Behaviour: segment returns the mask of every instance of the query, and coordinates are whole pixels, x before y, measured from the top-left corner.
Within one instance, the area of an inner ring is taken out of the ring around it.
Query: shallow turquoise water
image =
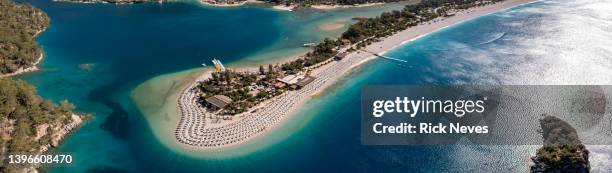
[[[319,21],[347,14],[342,12],[332,13],[306,12],[294,14],[263,9],[250,6],[232,9],[204,8],[192,3],[148,4],[130,6],[70,4],[33,0],[34,4],[50,14],[52,21],[51,28],[38,39],[47,56],[42,66],[44,71],[22,77],[37,86],[43,97],[59,100],[66,98],[75,103],[80,111],[93,113],[96,117],[69,138],[58,150],[73,152],[76,163],[73,167],[55,168],[50,172],[119,172],[123,171],[178,172],[371,172],[385,171],[394,172],[428,172],[441,171],[450,172],[495,171],[524,172],[532,146],[360,146],[360,108],[360,92],[362,86],[384,84],[564,84],[570,81],[581,84],[590,84],[590,79],[609,84],[610,77],[596,75],[609,72],[594,67],[590,70],[565,68],[564,64],[585,64],[598,68],[608,58],[605,51],[589,51],[578,42],[567,42],[567,32],[584,35],[573,40],[585,39],[609,47],[609,38],[599,38],[610,23],[590,25],[579,31],[571,30],[582,22],[597,21],[604,9],[595,10],[583,0],[543,1],[486,16],[441,30],[387,53],[387,55],[407,60],[407,63],[375,59],[352,73],[322,96],[309,102],[297,116],[312,116],[307,122],[299,124],[295,133],[274,145],[243,157],[224,159],[195,159],[175,153],[160,144],[151,132],[148,125],[129,97],[131,90],[140,83],[154,76],[196,67],[208,57],[221,57],[224,62],[244,61],[249,62],[266,61],[265,56],[256,55],[264,51],[277,50],[284,54],[298,49],[288,50],[304,42],[315,41],[338,33],[300,32],[300,27],[313,27]],[[575,63],[576,58],[558,57],[578,50],[587,53],[580,63]],[[82,63],[94,63],[91,71],[81,70],[77,66]],[[566,70],[563,77],[549,75],[560,70]],[[588,2],[609,5],[606,1]],[[551,54],[539,50],[558,51]]]
[[[77,105],[79,111],[93,114],[94,118],[90,120],[78,131],[70,136],[58,150],[73,153],[75,157],[75,166],[62,168],[49,168],[54,172],[119,171],[165,170],[149,167],[151,162],[146,160],[152,158],[163,161],[190,160],[183,156],[172,152],[160,144],[153,136],[148,125],[129,96],[134,87],[148,79],[160,75],[197,67],[204,62],[208,63],[213,58],[219,58],[227,64],[238,62],[242,64],[262,63],[307,51],[300,45],[307,42],[318,42],[324,38],[337,36],[343,29],[327,31],[318,29],[319,25],[328,22],[350,23],[352,17],[373,16],[385,10],[402,8],[398,5],[350,10],[285,12],[250,5],[237,8],[215,8],[202,6],[196,2],[187,1],[160,4],[150,3],[130,5],[96,4],[85,4],[54,2],[43,0],[33,0],[28,2],[44,10],[51,18],[51,27],[39,37],[38,41],[45,51],[45,59],[41,66],[43,70],[19,77],[35,85],[42,96],[56,101],[67,99]],[[82,69],[78,67],[83,64],[92,64],[91,69]]]

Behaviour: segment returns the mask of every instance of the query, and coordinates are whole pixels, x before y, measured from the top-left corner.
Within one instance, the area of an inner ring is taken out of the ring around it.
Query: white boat
[[[316,46],[316,43],[307,43],[303,44],[303,47],[311,47]]]

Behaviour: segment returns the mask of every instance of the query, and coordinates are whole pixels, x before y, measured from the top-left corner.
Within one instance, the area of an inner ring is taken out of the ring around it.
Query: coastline
[[[384,5],[386,3],[379,2],[381,3],[367,3],[363,4],[345,5],[313,5],[309,7],[312,8],[322,10],[328,10],[342,8],[354,8],[367,7],[380,5]]]
[[[309,8],[320,10],[330,10],[344,8],[352,8],[369,7],[374,6],[383,5],[386,3],[381,3],[383,2],[379,3],[367,3],[363,4],[347,5],[311,5]],[[295,8],[299,6],[293,4],[288,6],[284,5],[280,4],[282,5],[276,5],[272,6],[273,9],[283,11],[294,11]]]
[[[264,3],[263,1],[253,0],[247,0],[236,3],[230,3],[232,4],[226,3],[217,3],[216,1],[212,0],[199,0],[197,1],[205,5],[217,7],[236,7],[244,5],[248,3]]]
[[[65,138],[70,134],[78,129],[83,124],[85,119],[84,116],[72,113],[71,116],[71,122],[58,129],[57,128],[58,132],[54,134],[50,134],[53,136],[51,140],[51,143],[41,146],[38,152],[38,154],[42,154],[50,150],[50,149],[58,147]],[[23,169],[23,171],[28,172],[38,172],[41,167],[41,165],[39,164],[35,164],[30,167],[27,167]],[[43,129],[49,128],[51,126],[47,125],[36,126],[37,131],[40,127],[44,127]],[[39,133],[41,132],[36,132]]]
[[[33,139],[43,145],[31,152],[35,152],[38,154],[42,154],[48,152],[50,149],[59,147],[66,138],[70,134],[78,129],[84,122],[86,116],[72,113],[70,115],[70,121],[66,124],[62,123],[56,124],[42,124],[35,127],[36,131],[37,138]],[[34,45],[40,50],[39,55],[35,62],[26,67],[21,67],[17,70],[11,73],[4,74],[0,74],[0,78],[5,78],[21,75],[26,73],[35,72],[41,69],[37,66],[44,60],[45,53],[43,49],[38,44]],[[21,171],[28,172],[39,172],[41,164],[31,164],[31,166],[25,167]],[[49,28],[50,23],[47,21],[46,25],[35,33],[31,39],[33,41],[37,42],[38,36]],[[40,141],[40,137],[44,136],[49,134],[50,138],[49,143],[44,142]],[[52,129],[55,130],[55,133],[48,133],[48,129]],[[45,15],[47,14],[41,10],[37,13]],[[36,97],[40,97],[40,95],[36,94]]]
[[[27,73],[34,72],[40,70],[38,67],[38,64],[43,61],[42,60],[44,56],[44,52],[43,54],[41,50],[41,52],[40,55],[36,62],[31,66],[27,68],[20,68],[20,69],[16,71],[11,73],[5,74],[0,75],[0,78],[9,77],[15,76]]]
[[[147,129],[151,131],[156,140],[164,147],[182,155],[194,158],[224,158],[242,156],[261,149],[265,146],[269,146],[291,135],[292,134],[274,131],[274,135],[266,136],[258,139],[254,139],[251,143],[220,152],[212,151],[204,151],[196,149],[189,149],[185,146],[178,146],[173,134],[180,117],[176,107],[179,93],[207,70],[211,70],[212,65],[208,68],[203,68],[198,65],[194,67],[156,75],[140,83],[128,93],[136,108],[142,115],[147,124]],[[307,22],[300,22],[300,25],[294,25],[295,21],[284,21],[288,19],[278,19],[283,26],[304,26],[298,31],[293,31],[278,39],[274,43],[255,51],[253,51],[236,61],[223,60],[226,66],[233,69],[245,69],[263,66],[273,65],[282,62],[294,61],[297,57],[305,55],[311,48],[302,47],[302,43],[337,37],[350,23],[355,22],[351,19],[358,17],[374,17],[379,15],[383,12],[402,9],[405,5],[413,4],[412,0],[397,3],[388,3],[379,7],[367,7],[335,11],[333,10],[328,12],[334,16],[321,15],[315,12],[310,18],[314,19]],[[287,123],[282,124],[283,131],[294,132],[305,126],[310,119],[317,119],[309,116],[293,116],[296,118],[290,118]],[[317,28],[320,24],[330,22],[344,24],[344,28],[332,31],[324,31]],[[296,14],[283,14],[287,17],[294,16]],[[309,101],[306,106],[313,103],[318,101]]]
[[[434,32],[455,24],[475,18],[523,4],[535,1],[536,0],[509,0],[481,7],[476,7],[462,11],[451,17],[441,18],[435,19],[431,22],[419,25],[397,33],[380,41],[366,47],[364,51],[358,51],[351,53],[344,59],[340,61],[332,61],[318,68],[313,70],[313,74],[317,79],[314,84],[306,86],[303,90],[295,91],[291,91],[264,102],[254,108],[264,107],[264,109],[255,113],[250,113],[252,110],[236,116],[241,118],[232,122],[228,123],[221,127],[215,126],[215,131],[211,131],[212,128],[203,126],[196,125],[195,128],[202,130],[204,134],[213,134],[226,126],[229,130],[233,125],[233,131],[239,124],[250,123],[255,123],[254,127],[249,127],[240,134],[229,134],[234,136],[230,139],[238,139],[240,141],[223,144],[211,144],[212,147],[195,146],[183,143],[178,140],[174,140],[177,144],[186,148],[198,150],[214,150],[225,149],[241,145],[249,142],[251,138],[265,135],[276,128],[279,124],[283,124],[289,117],[297,112],[312,97],[325,90],[354,68],[376,58],[373,54],[383,54],[388,51]],[[184,117],[183,113],[197,109],[197,105],[191,103],[183,97],[194,97],[189,90],[199,81],[206,78],[211,73],[206,73],[186,88],[182,88],[183,91],[178,100],[179,108],[182,112],[181,121],[175,127],[182,127]],[[201,139],[196,136],[190,136],[189,132],[181,131],[180,128],[175,133],[177,138],[182,138],[177,134],[183,134],[194,139]],[[227,136],[219,136],[211,135],[205,137],[222,140]],[[269,106],[282,105],[281,107],[273,108],[269,108]],[[257,67],[241,68],[242,69],[252,69]],[[260,121],[264,121],[266,125],[261,125]]]
[[[290,6],[282,5],[275,5],[271,7],[273,9],[283,11],[290,11],[288,12],[294,11],[294,9],[298,6],[294,5],[288,5]]]
[[[38,67],[38,66],[42,61],[44,57],[44,52],[41,48],[41,51],[39,57],[36,62],[35,62],[29,67],[25,68],[21,68],[18,70],[14,72],[6,74],[2,74],[1,73],[0,78],[9,77],[20,75],[26,73],[28,73],[40,70]],[[48,26],[39,31],[35,34],[34,38],[36,38],[43,32],[48,28]]]
[[[142,0],[54,0],[52,1],[59,2],[77,3],[90,4],[101,3],[116,4],[120,5],[127,4],[132,4],[143,3],[146,1]]]

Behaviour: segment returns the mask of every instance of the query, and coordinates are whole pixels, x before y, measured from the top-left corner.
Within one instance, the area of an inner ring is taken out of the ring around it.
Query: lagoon
[[[195,1],[179,1],[160,4],[152,3],[129,5],[99,4],[85,4],[36,0],[25,0],[48,13],[51,19],[50,27],[37,39],[45,53],[45,59],[41,65],[41,71],[19,77],[35,85],[43,97],[57,101],[67,99],[77,105],[77,111],[94,114],[94,118],[89,121],[62,144],[57,151],[73,152],[76,166],[68,167],[50,168],[50,172],[123,171],[136,171],[149,170],[150,162],[142,160],[148,158],[157,158],[161,160],[190,159],[179,153],[175,153],[162,143],[153,135],[153,131],[132,99],[132,91],[143,82],[156,76],[183,71],[187,69],[198,69],[201,63],[207,63],[213,58],[220,59],[231,67],[268,63],[304,53],[307,49],[300,46],[304,43],[320,41],[326,37],[334,37],[341,33],[350,23],[355,22],[350,18],[375,16],[384,11],[402,8],[402,5],[392,4],[383,6],[354,9],[343,9],[327,11],[311,10],[296,12],[276,11],[259,5],[250,5],[234,8],[220,8],[203,6]],[[150,157],[149,153],[162,154],[154,157]],[[165,99],[148,100],[155,103]]]
[[[75,103],[80,111],[92,113],[96,116],[78,131],[70,136],[58,150],[73,152],[76,165],[69,167],[51,168],[49,172],[106,172],[110,171],[191,172],[210,170],[217,172],[287,172],[297,170],[307,172],[367,172],[378,171],[401,172],[408,170],[419,172],[457,171],[466,172],[479,170],[525,172],[530,155],[538,146],[360,146],[359,90],[365,85],[414,84],[539,84],[543,83],[566,84],[610,84],[608,64],[599,62],[609,62],[609,52],[584,45],[584,41],[595,42],[603,47],[612,47],[607,29],[611,24],[605,20],[606,9],[598,6],[610,6],[610,2],[585,0],[540,1],[458,24],[428,35],[387,53],[390,56],[402,58],[405,62],[376,59],[355,70],[338,83],[306,104],[301,111],[272,133],[241,148],[227,152],[191,154],[170,147],[154,133],[163,126],[151,125],[144,116],[164,110],[165,98],[171,97],[170,89],[181,84],[183,80],[200,72],[199,64],[214,56],[233,66],[263,63],[304,52],[301,43],[318,41],[327,36],[336,36],[341,30],[323,31],[317,26],[331,22],[350,22],[350,16],[376,15],[381,9],[347,11],[288,13],[251,6],[228,9],[204,7],[192,2],[122,6],[106,4],[76,4],[33,0],[28,1],[50,14],[51,26],[38,40],[46,54],[41,71],[21,77],[36,86],[43,97],[55,100],[68,99]],[[91,70],[78,69],[78,64],[93,63]],[[605,165],[595,168],[601,170],[612,170]],[[581,68],[572,68],[566,64],[579,64]],[[573,57],[574,52],[580,52],[585,56]],[[557,51],[548,55],[541,50]],[[164,120],[163,112],[157,118]],[[570,37],[578,33],[582,37]]]

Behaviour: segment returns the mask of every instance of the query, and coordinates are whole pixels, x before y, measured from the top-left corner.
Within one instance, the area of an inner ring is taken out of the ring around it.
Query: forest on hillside
[[[0,0],[0,74],[6,74],[11,73],[23,68],[27,68],[34,65],[34,64],[39,58],[42,52],[35,41],[36,35],[47,27],[49,22],[49,18],[45,13],[29,4],[18,4],[10,0]]]
[[[41,98],[34,87],[24,81],[7,78],[0,78],[0,158],[5,158],[9,154],[23,153],[37,154],[49,147],[56,145],[60,138],[73,127],[67,127],[68,124],[74,124],[72,111],[75,107],[65,99],[58,104]],[[47,27],[49,20],[45,13],[29,4],[18,4],[10,0],[0,0],[0,74],[8,74],[24,68],[32,67],[40,56],[42,52],[35,42],[36,35]],[[5,164],[0,166],[0,172],[24,172],[24,165]]]
[[[39,153],[42,147],[51,145],[53,138],[56,138],[59,131],[64,129],[65,125],[72,122],[71,116],[74,106],[67,101],[61,101],[59,105],[49,100],[42,99],[37,93],[34,87],[23,81],[4,78],[0,80],[0,157],[4,159],[7,154],[22,153]],[[0,166],[0,172],[11,172],[17,169],[17,165]]]

